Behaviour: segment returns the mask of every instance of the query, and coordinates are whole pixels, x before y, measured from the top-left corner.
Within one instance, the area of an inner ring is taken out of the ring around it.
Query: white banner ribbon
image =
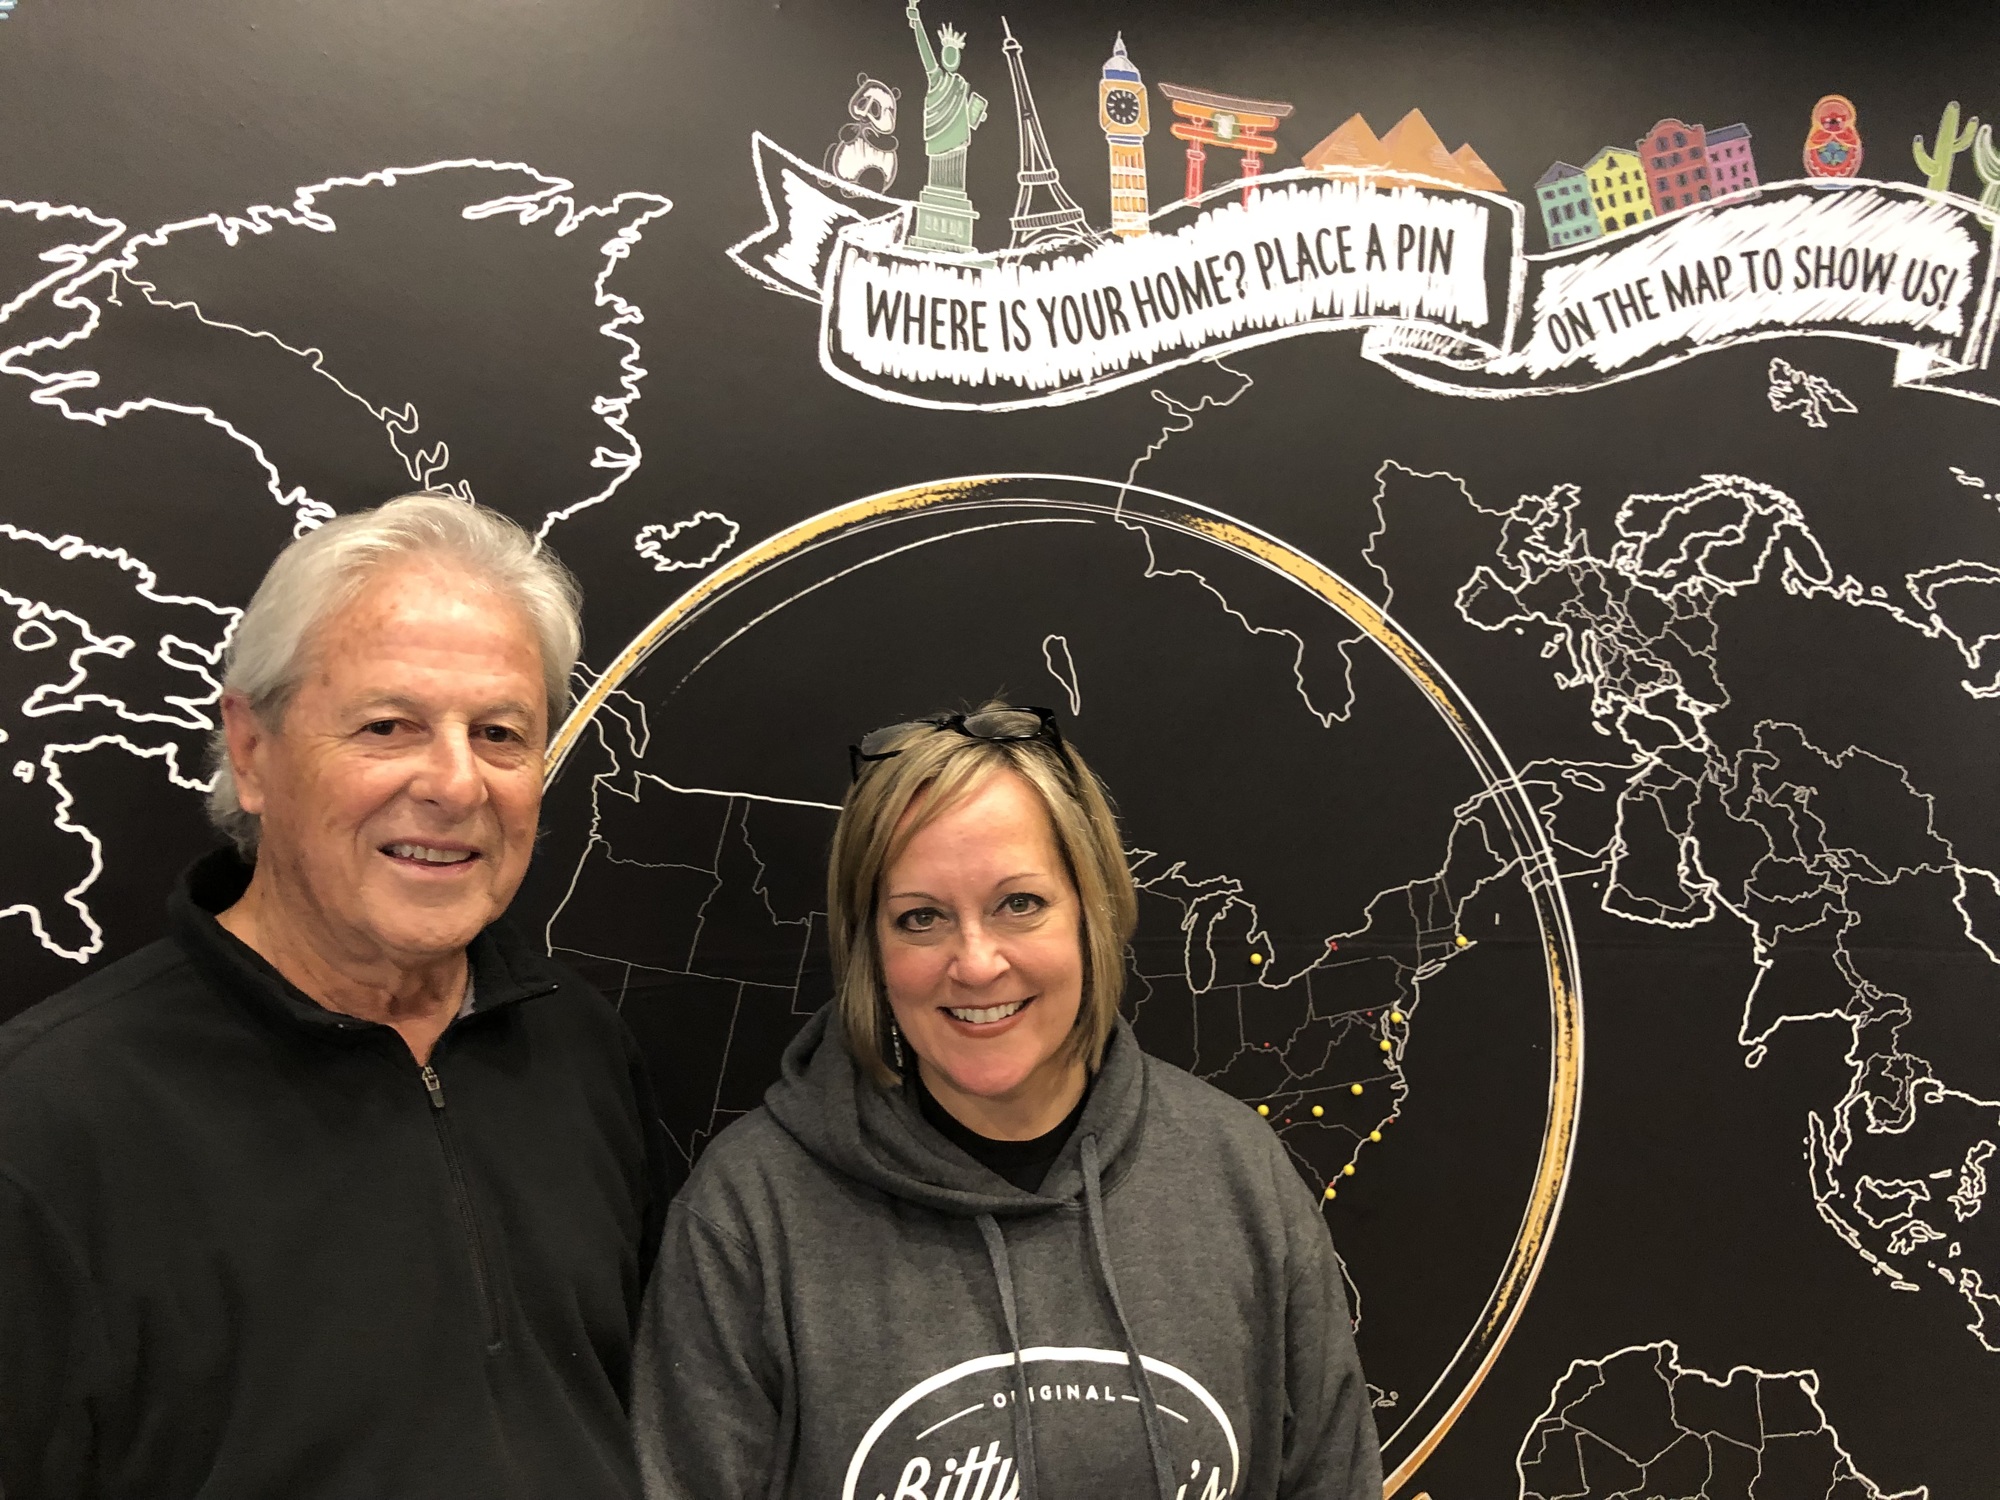
[[[766,286],[821,305],[820,362],[833,378],[882,398],[927,407],[1006,410],[1084,400],[1200,359],[1307,332],[1364,329],[1362,353],[1413,383],[1452,394],[1501,397],[1592,389],[1747,340],[1815,334],[1870,340],[1898,349],[1897,382],[1924,383],[1986,369],[1993,339],[1994,233],[1970,201],[1897,182],[1775,183],[1556,253],[1524,255],[1522,205],[1501,195],[1447,186],[1393,185],[1299,169],[1261,178],[1246,204],[1236,183],[1161,210],[1147,235],[981,255],[915,251],[905,244],[915,205],[851,186],[758,136],[752,150],[770,222],[728,253]],[[2000,388],[1955,390],[1996,400]]]

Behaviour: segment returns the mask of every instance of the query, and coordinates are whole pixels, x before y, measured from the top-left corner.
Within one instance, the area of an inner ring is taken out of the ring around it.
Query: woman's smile
[[[1011,1019],[1032,1002],[1033,996],[1023,999],[983,1008],[957,1007],[943,1007],[947,1014],[969,1029],[985,1032],[990,1032],[1001,1022]]]

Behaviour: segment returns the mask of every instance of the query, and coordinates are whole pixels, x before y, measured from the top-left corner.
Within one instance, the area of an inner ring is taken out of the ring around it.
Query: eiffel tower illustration
[[[1003,15],[1004,51],[1012,84],[1017,117],[1019,153],[1018,194],[1012,218],[1010,248],[1067,241],[1098,243],[1105,237],[1088,225],[1082,210],[1065,191],[1047,145],[1025,73],[1022,48]]]

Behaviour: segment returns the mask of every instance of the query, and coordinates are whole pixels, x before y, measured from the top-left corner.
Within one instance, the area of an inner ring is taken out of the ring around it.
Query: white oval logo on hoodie
[[[1020,1500],[1015,1409],[1018,1397],[1011,1353],[969,1359],[914,1386],[879,1416],[859,1443],[847,1471],[841,1500]],[[1097,1349],[1040,1347],[1023,1351],[1022,1364],[1028,1387],[1026,1412],[1042,1476],[1066,1494],[1125,1494],[1139,1481],[1149,1498],[1155,1491],[1138,1394],[1124,1352]],[[1218,1402],[1191,1375],[1144,1355],[1180,1500],[1226,1500],[1236,1488],[1241,1458],[1233,1426]]]

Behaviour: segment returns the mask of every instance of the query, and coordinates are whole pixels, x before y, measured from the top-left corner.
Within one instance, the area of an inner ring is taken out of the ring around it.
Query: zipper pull
[[[434,1109],[443,1110],[445,1105],[441,1082],[432,1066],[425,1064],[421,1070],[421,1075],[429,1096],[430,1104]]]

